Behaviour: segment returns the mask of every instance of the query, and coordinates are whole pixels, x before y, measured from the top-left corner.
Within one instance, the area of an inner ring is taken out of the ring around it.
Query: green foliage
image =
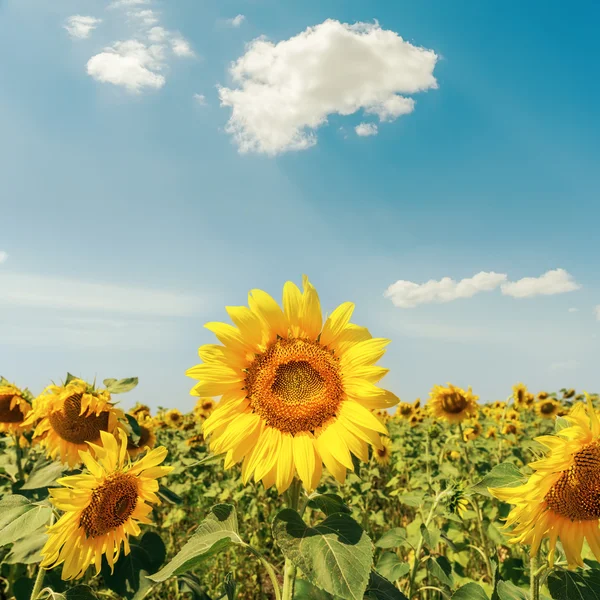
[[[119,394],[129,392],[137,386],[139,381],[137,377],[132,377],[120,380],[112,379],[105,379],[103,382],[107,390],[112,394]]]
[[[48,522],[52,511],[50,506],[32,502],[23,496],[17,495],[10,495],[0,500],[0,546],[13,543],[18,540],[30,535],[37,530],[43,525]]]

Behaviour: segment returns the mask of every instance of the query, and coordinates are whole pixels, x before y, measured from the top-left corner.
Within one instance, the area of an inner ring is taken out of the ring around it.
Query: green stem
[[[260,559],[268,574],[274,589],[275,593],[276,600],[282,600],[281,592],[279,587],[279,583],[275,572],[273,566],[265,559],[261,557]]]
[[[22,483],[25,479],[22,464],[22,459],[23,455],[21,446],[20,445],[19,434],[15,434],[15,439],[16,463],[19,479]]]
[[[483,530],[483,517],[482,512],[478,503],[475,498],[470,498],[470,502],[475,510],[477,516],[476,518],[478,530],[481,540],[482,550],[484,555],[486,566],[487,572],[491,582],[493,583],[494,577],[491,561],[487,547],[486,541],[487,541],[486,537]]]
[[[40,593],[42,589],[45,573],[45,569],[41,567],[38,567],[38,571],[30,599],[31,600],[36,600]]]
[[[297,572],[297,568],[287,556],[285,560],[282,600],[292,600],[294,595],[294,589]],[[288,506],[293,510],[298,511],[300,496],[302,485],[300,481],[295,477],[287,492],[288,500]]]
[[[538,563],[538,559],[537,555],[532,555],[530,558],[530,594],[531,600],[539,600],[539,582]]]

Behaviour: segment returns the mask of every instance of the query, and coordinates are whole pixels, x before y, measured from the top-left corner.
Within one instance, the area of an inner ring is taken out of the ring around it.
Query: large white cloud
[[[431,280],[423,284],[418,284],[410,281],[400,280],[389,286],[384,293],[384,297],[389,297],[395,306],[402,308],[412,308],[420,304],[449,302],[461,298],[469,298],[481,292],[494,290],[506,280],[507,275],[491,272],[480,272],[472,277],[463,279],[458,282],[446,276],[439,281]]]
[[[526,277],[514,282],[508,282],[502,285],[501,289],[503,294],[517,298],[522,298],[531,297],[539,295],[553,295],[577,290],[581,287],[566,270],[560,269],[551,270],[538,277]]]
[[[399,94],[411,94],[438,87],[433,73],[438,57],[434,51],[412,45],[393,31],[383,29],[377,24],[357,23],[353,25],[328,20],[289,39],[274,44],[263,37],[251,41],[246,51],[229,69],[237,88],[219,87],[221,105],[233,108],[226,130],[233,136],[241,152],[257,152],[272,155],[291,150],[305,149],[316,143],[315,130],[326,122],[329,114],[349,115],[360,110],[377,115],[381,121],[389,121],[414,110],[414,101]]]
[[[67,19],[67,21],[64,27],[70,36],[77,39],[85,39],[89,37],[91,33],[102,21],[101,19],[89,16],[73,15]]]

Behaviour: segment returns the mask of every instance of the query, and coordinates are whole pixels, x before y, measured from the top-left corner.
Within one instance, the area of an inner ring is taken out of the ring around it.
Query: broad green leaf
[[[396,527],[384,533],[380,539],[376,542],[375,546],[382,548],[393,548],[400,547],[408,543],[407,538],[407,533],[405,529],[401,527]]]
[[[132,378],[121,379],[123,380],[105,379],[103,383],[111,394],[116,394],[125,393],[132,390],[138,385],[139,379],[136,377],[130,377]]]
[[[39,530],[23,538],[16,541],[13,545],[9,553],[3,561],[9,564],[33,564],[38,563],[42,560],[41,551],[48,538],[44,527]]]
[[[327,516],[338,512],[349,513],[351,512],[345,504],[343,500],[339,495],[331,493],[320,494],[313,497],[309,500],[308,505],[311,508],[320,510]]]
[[[443,584],[453,588],[454,583],[452,573],[452,566],[448,559],[444,556],[439,556],[435,557],[430,557],[427,563],[430,574],[437,579]]]
[[[180,574],[192,569],[206,559],[233,544],[242,544],[243,540],[239,537],[235,508],[229,504],[219,504],[212,507],[210,514],[202,522],[194,534],[172,560],[162,569],[149,577],[152,581],[159,582],[164,581],[171,576]]]
[[[179,590],[191,594],[191,600],[211,600],[210,596],[206,593],[205,588],[200,578],[196,575],[192,573],[185,573],[177,577],[179,588]]]
[[[516,586],[511,582],[503,581],[499,581],[496,589],[498,596],[499,600],[529,600],[529,594],[524,590]]]
[[[547,583],[551,596],[555,600],[600,600],[600,569],[576,570],[574,571],[556,570],[547,578]]]
[[[469,491],[479,493],[489,497],[492,495],[488,492],[488,488],[505,487],[514,487],[523,484],[526,479],[513,463],[505,462],[496,466],[480,481],[469,488]]]
[[[234,574],[230,572],[226,574],[224,582],[224,589],[228,600],[233,600],[235,599],[237,583],[233,575]]]
[[[422,503],[424,498],[424,494],[411,493],[413,494],[403,494],[397,496],[398,500],[403,504],[407,506],[414,507],[419,507]]]
[[[335,513],[329,516],[321,523],[314,527],[307,526],[295,510],[287,509],[278,512],[273,524],[274,537],[286,557],[302,570],[304,577],[314,584],[337,597],[349,600],[358,600],[362,598],[367,585],[372,564],[372,544],[366,533],[362,529],[347,513]]]
[[[379,559],[376,566],[376,571],[382,576],[392,582],[395,582],[399,579],[407,574],[410,570],[408,563],[402,562],[395,553],[389,552],[384,552]]]
[[[25,497],[18,495],[10,495],[0,500],[0,546],[12,543],[32,533],[48,522],[52,511],[50,507],[32,503]]]
[[[365,598],[372,600],[408,600],[404,594],[398,590],[396,586],[376,572],[371,570],[369,581],[365,593]]]
[[[452,600],[489,600],[487,595],[481,586],[475,583],[471,582],[463,586],[456,591],[452,596]]]
[[[29,477],[21,489],[26,490],[32,490],[49,487],[57,487],[56,480],[62,476],[64,469],[63,465],[58,462],[51,462],[33,470],[30,474]]]
[[[294,596],[294,600],[333,600],[333,596],[325,591],[318,588],[306,580],[301,579],[297,579],[295,583]]]
[[[426,524],[421,524],[420,529],[421,534],[425,543],[427,547],[433,550],[439,541],[440,535],[439,530],[429,529],[424,525]]]

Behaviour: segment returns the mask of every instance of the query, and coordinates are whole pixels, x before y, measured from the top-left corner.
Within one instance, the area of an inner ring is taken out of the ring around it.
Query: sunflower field
[[[0,599],[33,600],[140,599],[407,600],[539,600],[600,599],[600,401],[597,395],[566,388],[552,392],[533,390],[518,382],[503,400],[484,399],[453,384],[434,385],[427,399],[405,402],[378,384],[389,370],[378,365],[390,340],[375,337],[365,328],[351,322],[354,305],[347,301],[324,316],[316,290],[304,276],[302,290],[290,281],[284,285],[281,306],[265,291],[251,290],[247,307],[225,307],[232,323],[206,323],[219,342],[199,347],[200,364],[187,369],[197,401],[192,412],[138,405],[126,412],[117,401],[138,384],[137,378],[104,379],[102,386],[68,374],[35,397],[21,385],[0,377]]]

